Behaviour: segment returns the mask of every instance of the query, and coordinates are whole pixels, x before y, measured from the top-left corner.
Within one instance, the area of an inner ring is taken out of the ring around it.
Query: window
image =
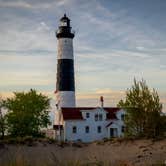
[[[124,125],[123,127],[122,125],[121,132],[124,133],[125,129]]]
[[[121,120],[125,121],[124,120],[125,116],[123,113],[121,116]]]
[[[103,115],[101,114],[99,114],[99,121],[102,121]]]
[[[95,121],[98,121],[98,114],[95,114]]]
[[[103,119],[103,114],[95,114],[95,121],[102,121]]]
[[[101,126],[98,126],[97,130],[99,134],[100,132],[101,134]]]
[[[73,126],[72,132],[75,133],[77,133],[77,127],[75,126]]]
[[[90,117],[90,113],[86,113],[86,118],[89,118]]]
[[[61,21],[61,26],[67,26],[67,21]]]
[[[86,126],[85,129],[85,133],[89,133],[89,126]]]

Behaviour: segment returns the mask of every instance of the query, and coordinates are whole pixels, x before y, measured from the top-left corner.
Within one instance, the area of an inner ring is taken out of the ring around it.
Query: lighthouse
[[[56,92],[56,104],[58,109],[62,108],[63,107],[75,107],[75,87],[74,70],[74,66],[73,47],[73,40],[74,36],[75,36],[71,26],[70,25],[70,19],[64,13],[64,15],[60,20],[60,24],[57,31],[56,30],[56,35],[58,43],[57,65],[57,73]]]
[[[75,107],[75,91],[74,68],[73,45],[74,34],[70,25],[70,20],[65,14],[60,20],[60,24],[57,31],[56,30],[56,35],[58,42],[57,67],[57,72],[56,95],[56,102],[57,109],[55,117],[55,122],[53,126],[55,137],[56,139],[66,141],[76,141],[80,140],[84,142],[89,142],[97,140],[101,140],[104,138],[119,137],[123,136],[124,124],[122,117],[125,113],[124,109],[113,107],[104,107],[104,101],[103,96],[100,97],[101,107]]]

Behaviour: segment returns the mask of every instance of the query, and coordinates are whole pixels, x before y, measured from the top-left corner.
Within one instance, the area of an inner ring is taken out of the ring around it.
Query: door
[[[117,128],[110,128],[110,137],[117,137]]]

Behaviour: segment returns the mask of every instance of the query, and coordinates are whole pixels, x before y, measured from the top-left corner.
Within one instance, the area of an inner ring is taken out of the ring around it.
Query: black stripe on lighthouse
[[[75,91],[74,73],[74,64],[73,59],[58,59],[57,70],[57,80],[56,89],[59,91]]]

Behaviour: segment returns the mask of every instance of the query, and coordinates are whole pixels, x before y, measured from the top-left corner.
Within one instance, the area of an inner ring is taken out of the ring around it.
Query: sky
[[[37,90],[55,99],[54,92],[56,88],[57,42],[55,34],[59,24],[59,19],[66,13],[71,20],[72,27],[75,31],[74,46],[75,69],[77,104],[77,106],[96,106],[100,105],[99,98],[103,94],[106,106],[115,106],[121,98],[124,98],[126,89],[131,87],[134,77],[138,80],[145,79],[149,87],[157,90],[164,107],[163,110],[166,111],[166,35],[165,31],[166,27],[166,1],[164,0],[85,0],[0,0],[0,93],[2,97],[10,97],[13,91],[27,91],[32,88]]]

